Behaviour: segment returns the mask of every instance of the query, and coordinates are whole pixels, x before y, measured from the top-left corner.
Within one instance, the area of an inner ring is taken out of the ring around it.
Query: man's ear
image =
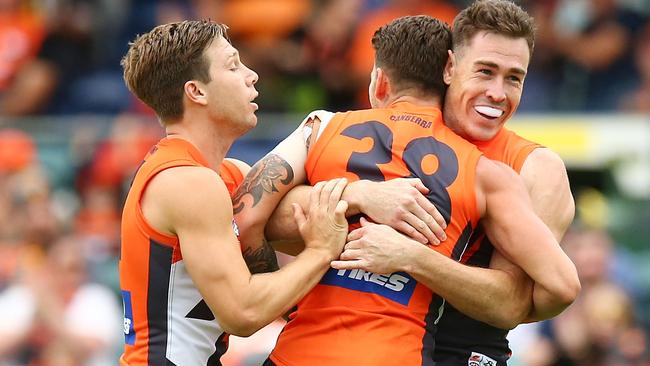
[[[391,91],[390,79],[386,73],[381,67],[377,67],[376,72],[377,73],[376,78],[375,92],[375,97],[377,101],[383,101],[387,98]]]
[[[195,80],[189,80],[184,85],[184,92],[188,99],[192,102],[202,105],[207,105],[207,96],[203,88],[202,84]]]
[[[448,50],[448,59],[443,72],[443,79],[446,85],[450,85],[455,66],[456,66],[456,55],[452,50]]]

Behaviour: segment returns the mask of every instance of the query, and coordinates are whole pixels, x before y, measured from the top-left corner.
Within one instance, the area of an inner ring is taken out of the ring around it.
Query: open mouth
[[[477,113],[485,118],[490,119],[495,119],[500,117],[503,115],[504,111],[499,109],[488,106],[480,105],[482,106],[475,106],[474,108]]]
[[[258,110],[259,107],[257,103],[254,102],[254,100],[258,97],[259,93],[256,92],[254,96],[250,101],[249,103],[252,105],[255,110]]]

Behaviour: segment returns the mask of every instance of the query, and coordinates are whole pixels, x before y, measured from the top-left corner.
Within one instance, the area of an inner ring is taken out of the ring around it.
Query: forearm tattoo
[[[266,240],[263,240],[263,245],[260,247],[254,250],[250,247],[244,249],[243,256],[249,269],[252,274],[259,273],[273,272],[279,269],[279,267],[274,249]]]
[[[252,207],[254,207],[261,199],[265,192],[270,194],[278,191],[276,185],[278,182],[285,185],[290,184],[294,178],[294,173],[289,163],[288,163],[278,155],[270,154],[255,164],[235,193],[233,200],[233,210],[236,215],[245,208],[245,204],[242,200],[244,196],[251,195],[253,199]]]

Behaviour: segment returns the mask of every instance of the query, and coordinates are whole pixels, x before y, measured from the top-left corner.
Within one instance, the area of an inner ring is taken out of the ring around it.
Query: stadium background
[[[234,145],[229,155],[253,163],[292,130],[306,112],[321,108],[336,111],[365,107],[369,67],[373,56],[369,40],[375,28],[397,16],[424,13],[449,21],[469,1],[361,0],[221,0],[168,1],[141,0],[0,0],[0,237],[0,365],[113,365],[121,346],[121,312],[117,271],[120,206],[132,174],[149,147],[161,136],[161,129],[151,112],[128,93],[122,81],[119,61],[131,39],[158,24],[187,18],[209,18],[228,23],[233,44],[240,50],[243,61],[260,74],[258,127]],[[520,109],[509,126],[523,135],[554,149],[565,159],[578,209],[575,224],[562,243],[577,265],[584,289],[578,301],[557,320],[518,328],[512,334],[514,353],[512,365],[650,365],[650,108],[650,0],[533,0],[520,2],[535,18],[539,29],[536,50],[530,66]],[[279,321],[248,340],[233,339],[225,365],[259,365],[282,325]]]

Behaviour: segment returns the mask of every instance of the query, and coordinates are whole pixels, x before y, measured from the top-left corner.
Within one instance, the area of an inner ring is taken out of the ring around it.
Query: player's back
[[[125,350],[120,360],[120,365],[159,365],[172,363],[177,365],[192,364],[215,364],[227,348],[227,334],[221,329],[212,313],[194,285],[186,270],[181,253],[178,238],[161,232],[149,225],[142,212],[140,201],[144,190],[153,177],[163,170],[180,166],[209,166],[197,149],[186,140],[166,138],[160,141],[145,158],[134,178],[123,211],[121,233],[120,280],[124,309]],[[232,163],[224,161],[219,172],[229,191],[233,191],[243,178],[240,172]]]
[[[352,181],[362,179],[380,181],[404,177],[418,177],[430,190],[429,197],[449,223],[447,231],[448,239],[439,246],[431,248],[449,256],[460,258],[477,223],[478,217],[474,187],[475,168],[481,154],[478,150],[445,127],[438,109],[401,102],[384,109],[376,109],[334,114],[309,153],[306,170],[310,184],[342,176]],[[350,365],[359,366],[382,365],[432,365],[433,337],[436,321],[443,306],[442,300],[408,274],[403,272],[381,275],[360,270],[338,270],[330,269],[312,291],[301,300],[279,338],[270,360],[279,365]]]
[[[451,304],[447,304],[438,324],[434,357],[437,366],[463,366],[468,365],[470,360],[476,361],[477,366],[491,362],[493,366],[505,366],[511,354],[506,337],[509,331],[494,327],[486,323],[473,319],[457,310]],[[540,145],[522,138],[504,127],[491,141],[480,142],[475,145],[484,153],[487,158],[507,164],[514,170],[519,173],[528,155]],[[494,249],[493,245],[485,235],[484,229],[480,225],[472,236],[470,245],[460,261],[466,264],[488,268]]]

